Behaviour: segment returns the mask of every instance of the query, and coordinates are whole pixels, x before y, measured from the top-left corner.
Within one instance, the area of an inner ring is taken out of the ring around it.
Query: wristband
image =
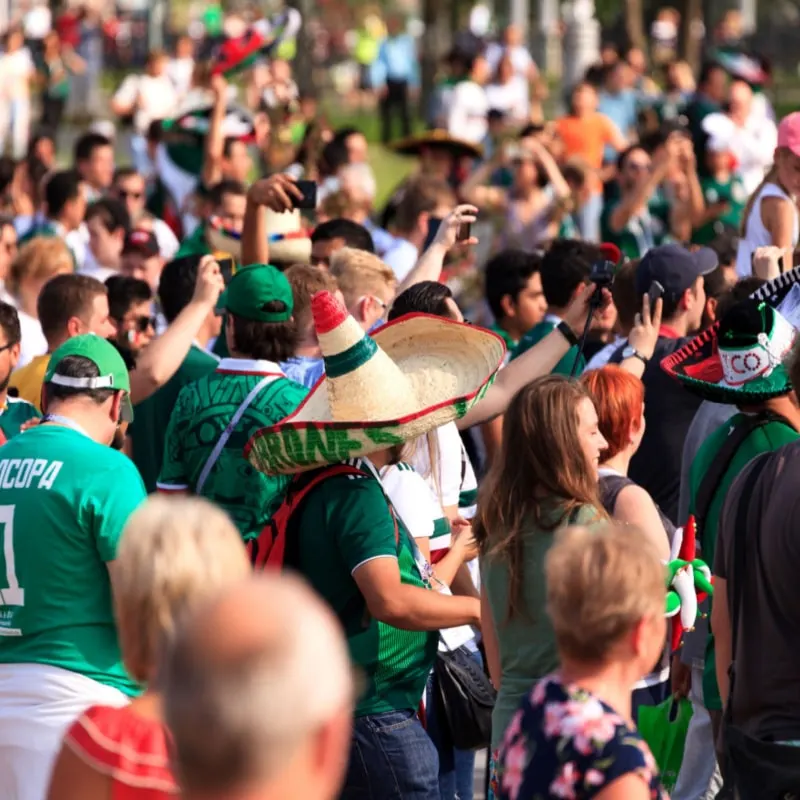
[[[571,347],[577,346],[579,342],[578,338],[568,324],[562,320],[557,324],[555,329],[558,330],[567,341]]]

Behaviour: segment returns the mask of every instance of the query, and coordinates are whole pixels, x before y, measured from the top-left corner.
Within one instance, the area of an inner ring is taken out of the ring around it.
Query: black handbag
[[[800,748],[765,739],[749,734],[736,725],[732,717],[732,702],[735,680],[735,659],[739,618],[744,601],[744,578],[747,566],[753,569],[763,570],[758,543],[756,543],[755,556],[748,565],[746,561],[746,545],[748,534],[759,536],[759,530],[750,532],[746,512],[758,479],[769,462],[770,454],[764,454],[756,458],[740,495],[734,531],[732,585],[731,644],[732,662],[729,668],[729,693],[725,711],[723,727],[726,789],[729,795],[732,789],[739,800],[790,800],[800,797]],[[787,735],[787,739],[799,738],[796,733]],[[772,603],[767,584],[767,601]]]
[[[438,653],[434,668],[434,700],[441,725],[455,747],[461,750],[475,750],[488,747],[491,739],[491,719],[496,697],[496,692],[489,679],[473,655],[465,646]]]

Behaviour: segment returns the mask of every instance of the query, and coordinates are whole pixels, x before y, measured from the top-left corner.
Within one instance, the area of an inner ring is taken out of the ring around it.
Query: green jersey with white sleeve
[[[47,664],[82,675],[132,696],[140,691],[123,666],[114,618],[108,563],[114,561],[122,531],[130,515],[145,498],[145,487],[134,464],[124,454],[97,443],[76,426],[40,424],[11,440],[0,449],[0,600],[0,664]]]

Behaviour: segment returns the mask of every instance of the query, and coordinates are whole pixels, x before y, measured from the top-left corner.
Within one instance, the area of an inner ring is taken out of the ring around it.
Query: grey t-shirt
[[[731,486],[720,517],[713,572],[726,582],[729,615],[733,619],[733,601],[737,587],[733,578],[735,525],[740,509],[746,514],[745,570],[738,640],[735,654],[736,678],[731,703],[734,723],[751,734],[783,741],[800,740],[800,603],[800,535],[800,445],[799,441],[784,446],[770,455],[750,497],[741,503],[745,483],[753,467],[748,464]]]

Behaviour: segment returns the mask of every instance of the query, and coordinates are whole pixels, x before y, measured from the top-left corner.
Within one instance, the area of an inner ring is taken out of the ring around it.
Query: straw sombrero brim
[[[448,150],[456,157],[468,157],[478,159],[483,158],[483,148],[479,145],[452,136],[443,130],[437,129],[417,135],[407,137],[391,144],[390,148],[399,154],[410,156],[419,156],[424,148],[436,147]]]
[[[389,323],[373,334],[372,338],[404,374],[408,381],[418,406],[413,412],[400,418],[350,421],[333,419],[325,375],[321,378],[298,409],[283,421],[255,433],[245,448],[245,455],[256,468],[268,474],[291,474],[352,458],[364,456],[411,440],[463,416],[484,394],[502,363],[506,349],[502,339],[491,331],[430,315],[411,314]],[[375,386],[352,387],[355,394],[375,392]]]
[[[288,238],[269,243],[269,260],[283,264],[309,264],[311,260],[312,242],[307,236],[300,236],[296,238]],[[241,236],[225,230],[209,225],[206,232],[206,239],[212,251],[218,251],[229,253],[237,262],[241,264]]]
[[[715,403],[736,405],[758,403],[787,394],[792,388],[786,369],[781,365],[774,368],[769,375],[760,377],[738,386],[725,384],[723,367],[718,352],[718,323],[661,361],[661,367],[666,373],[679,381],[695,395]]]

